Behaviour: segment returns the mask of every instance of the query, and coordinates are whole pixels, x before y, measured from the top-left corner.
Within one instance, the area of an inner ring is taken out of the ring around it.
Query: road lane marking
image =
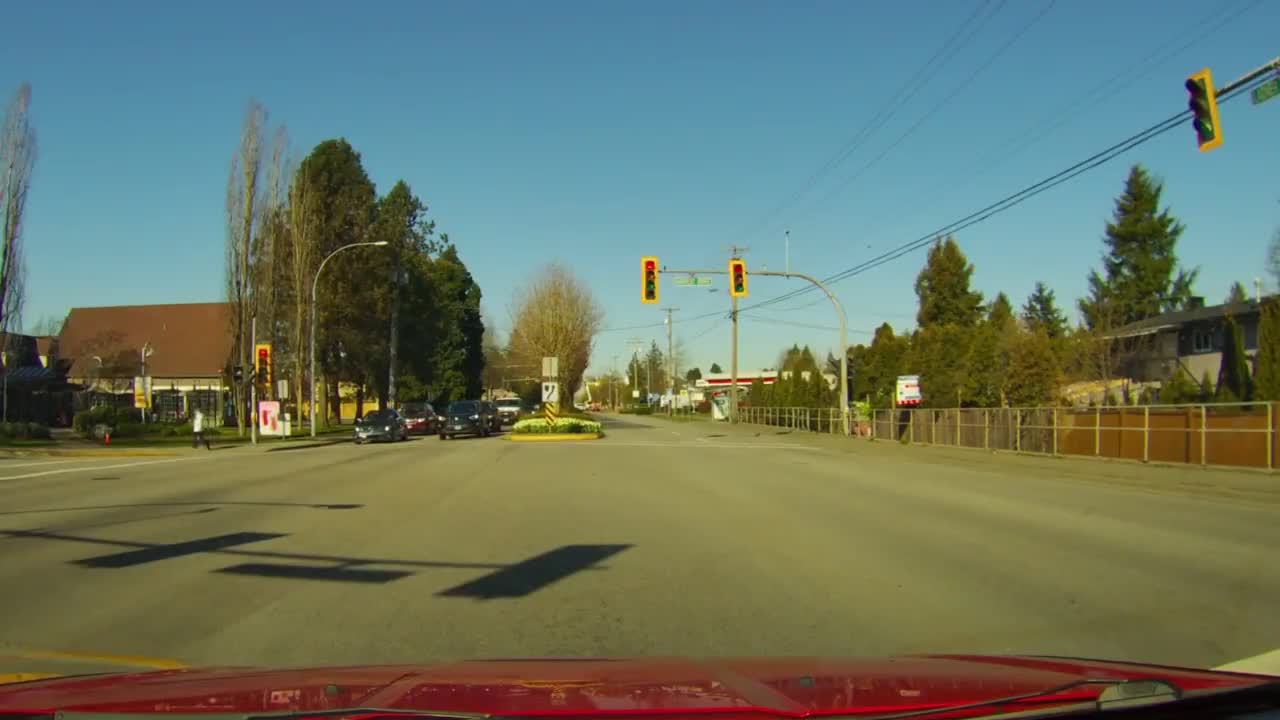
[[[44,461],[15,464],[0,462],[0,469],[55,465],[80,462],[91,462],[92,459],[87,459],[48,460]]]
[[[165,458],[167,459],[150,460],[104,465],[97,465],[81,467],[73,467],[26,473],[17,475],[0,476],[0,481],[24,479],[53,475],[63,473],[110,470],[120,468],[134,467],[165,463],[180,462],[191,458]]]
[[[610,447],[654,447],[688,449],[703,451],[708,449],[759,450],[793,450],[813,452],[824,452],[824,448],[794,444],[764,443],[728,443],[704,441],[700,443],[677,442],[641,441],[622,441],[612,440],[607,437],[600,442],[592,443],[570,443],[575,446]]]
[[[47,679],[61,677],[61,674],[56,673],[38,672],[14,672],[12,673],[0,673],[0,685],[14,683],[30,682],[36,680]]]
[[[95,661],[156,668],[161,669],[177,669],[187,667],[187,663],[171,658],[135,655],[122,655],[77,651],[71,651],[14,649],[0,646],[0,657],[32,659]]]
[[[1214,668],[1216,670],[1280,676],[1280,648],[1268,652],[1234,661]]]

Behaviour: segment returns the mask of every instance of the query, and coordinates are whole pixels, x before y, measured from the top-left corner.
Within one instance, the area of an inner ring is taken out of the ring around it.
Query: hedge
[[[0,426],[0,438],[7,439],[51,439],[51,434],[49,427],[41,423],[29,422],[2,422]]]
[[[599,422],[574,418],[560,417],[553,423],[548,423],[545,418],[529,418],[518,421],[512,428],[512,432],[523,434],[543,434],[560,433],[573,434],[602,432],[602,427]]]

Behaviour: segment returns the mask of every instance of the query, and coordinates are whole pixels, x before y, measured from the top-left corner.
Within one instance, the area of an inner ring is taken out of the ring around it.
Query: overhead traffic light
[[[1190,95],[1188,105],[1193,114],[1193,126],[1196,131],[1199,151],[1208,151],[1221,145],[1223,141],[1216,98],[1210,69],[1206,68],[1189,77],[1184,84]]]
[[[642,258],[642,302],[649,304],[655,304],[659,302],[658,270],[658,258],[654,256],[646,256]]]
[[[745,261],[735,258],[730,260],[729,266],[730,282],[730,294],[734,297],[744,297],[748,295],[747,276],[747,271]]]
[[[271,346],[268,344],[259,344],[255,346],[256,364],[256,379],[259,384],[269,384],[271,377]]]

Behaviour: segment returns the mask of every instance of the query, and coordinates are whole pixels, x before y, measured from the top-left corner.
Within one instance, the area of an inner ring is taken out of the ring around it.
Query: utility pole
[[[257,445],[257,411],[256,406],[257,370],[256,365],[252,365],[248,368],[249,372],[245,376],[250,379],[250,412],[249,416],[250,420],[250,425],[251,443]],[[252,316],[250,328],[250,347],[256,346],[256,313]]]
[[[619,356],[616,354],[612,356],[612,390],[611,397],[614,411],[618,411],[618,386],[616,380],[616,373],[617,361]]]
[[[738,422],[738,337],[739,333],[738,298],[733,295],[731,314],[732,325],[731,372],[731,388],[729,408],[730,408],[729,421],[732,425]],[[726,249],[730,252],[730,258],[740,258],[742,253],[750,250],[750,248],[733,245]]]
[[[639,389],[640,363],[638,357],[639,350],[643,348],[644,344],[642,339],[633,337],[628,339],[627,344],[633,355],[632,360],[629,365],[628,372],[629,378],[634,371],[634,387]],[[646,395],[645,399],[647,405],[647,397],[650,387],[646,386]]]
[[[672,390],[672,394],[668,407],[668,415],[672,415],[674,412],[676,385],[676,369],[674,360],[673,345],[673,324],[672,313],[679,310],[679,308],[671,307],[663,308],[667,314],[666,323],[667,328],[668,350],[668,382]]]
[[[399,303],[400,288],[403,274],[397,264],[393,271],[393,282],[390,319],[389,344],[389,366],[387,399],[388,407],[395,409],[397,405],[396,371],[397,359]]]

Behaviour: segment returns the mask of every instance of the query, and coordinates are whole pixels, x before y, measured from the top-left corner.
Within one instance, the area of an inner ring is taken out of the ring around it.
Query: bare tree
[[[0,187],[0,333],[20,326],[24,295],[25,264],[22,249],[22,220],[37,152],[36,132],[30,123],[28,114],[31,100],[31,86],[24,82],[15,93],[6,110],[0,130],[0,167],[3,173],[3,183]]]
[[[571,399],[578,388],[589,361],[594,339],[603,318],[603,313],[592,293],[567,267],[559,263],[551,263],[545,267],[526,289],[517,293],[513,303],[510,354],[519,362],[537,367],[542,357],[553,356],[559,358],[559,379],[562,399]]]
[[[309,347],[309,315],[311,299],[311,287],[318,260],[316,248],[317,195],[309,188],[306,175],[291,166],[287,205],[288,231],[286,235],[288,279],[293,299],[292,312],[293,377],[297,400],[301,409],[304,399],[304,379],[308,380],[305,386],[308,399],[312,385],[306,375],[307,352]]]
[[[227,287],[228,299],[232,306],[233,362],[241,364],[247,374],[251,371],[250,322],[255,305],[253,296],[251,258],[259,178],[262,162],[263,129],[266,122],[266,113],[260,102],[250,101],[242,127],[239,146],[233,157],[228,182],[226,202],[227,220]],[[246,419],[242,385],[233,384],[238,430],[243,434]]]

